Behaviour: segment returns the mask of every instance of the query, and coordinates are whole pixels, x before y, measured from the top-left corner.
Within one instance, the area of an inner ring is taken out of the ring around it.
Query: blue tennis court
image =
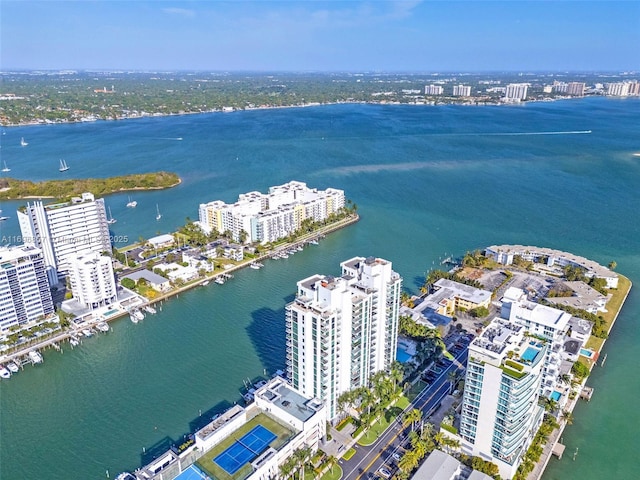
[[[271,442],[278,437],[262,425],[257,425],[250,431],[236,441],[213,460],[217,464],[230,475],[234,474],[244,465],[248,462],[259,456]]]
[[[210,477],[205,474],[199,469],[195,465],[191,465],[173,480],[210,480]]]

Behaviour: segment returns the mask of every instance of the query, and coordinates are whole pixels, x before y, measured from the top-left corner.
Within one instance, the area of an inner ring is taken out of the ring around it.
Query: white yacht
[[[144,308],[145,311],[151,314],[156,314],[157,312],[155,308],[150,305],[146,305]]]
[[[34,350],[29,352],[29,357],[32,363],[35,364],[42,363],[43,359],[42,355],[37,351]]]
[[[144,319],[144,315],[140,310],[136,309],[132,312],[135,317],[136,317],[138,321],[140,321]]]
[[[131,312],[129,312],[130,319],[132,323],[137,324],[139,320],[138,319],[138,318],[134,313],[132,310]]]
[[[14,362],[10,362],[7,364],[7,368],[13,373],[18,373],[19,371],[19,365]]]
[[[133,202],[130,197],[130,195],[128,198],[129,200],[126,206],[130,208],[135,208],[137,205],[137,201],[134,200]]]
[[[0,378],[2,378],[7,379],[11,377],[11,373],[5,366],[1,365],[0,366]]]
[[[101,322],[96,325],[96,328],[102,332],[108,332],[110,328],[106,322]]]

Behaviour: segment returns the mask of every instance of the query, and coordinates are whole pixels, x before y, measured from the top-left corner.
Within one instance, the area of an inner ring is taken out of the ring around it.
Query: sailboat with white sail
[[[162,217],[162,216],[159,210],[158,204],[156,204],[156,211],[157,209],[156,220],[159,221]]]
[[[59,170],[60,172],[64,172],[68,170],[69,170],[70,167],[67,165],[65,160],[63,159],[60,160],[60,165]]]
[[[109,215],[109,217],[107,221],[107,224],[113,224],[117,222],[117,219],[113,218],[110,208],[111,207],[108,207]]]
[[[130,195],[128,198],[129,200],[126,206],[130,208],[135,208],[137,205],[137,201],[134,200],[133,202],[130,197]]]
[[[7,166],[6,161],[3,161],[3,167],[1,171],[4,172],[8,172],[12,170]]]
[[[29,143],[24,140],[24,137],[21,137],[20,145],[23,147],[27,146],[28,144]]]

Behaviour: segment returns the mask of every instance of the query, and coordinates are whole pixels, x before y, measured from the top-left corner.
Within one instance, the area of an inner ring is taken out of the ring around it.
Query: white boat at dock
[[[312,241],[311,239],[308,243],[312,245],[317,245],[319,244],[318,240],[314,239]]]
[[[250,268],[255,269],[257,270],[262,268],[264,265],[262,263],[258,262],[253,262],[250,264]]]
[[[78,338],[72,336],[69,341],[71,345],[71,346],[75,347],[76,346],[80,343]]]
[[[136,315],[135,316],[133,312],[129,312],[129,316],[132,323],[137,324],[139,320],[138,319]]]
[[[7,364],[7,368],[13,373],[18,373],[19,371],[19,365],[14,362],[10,362]]]
[[[205,280],[205,281],[201,283],[201,286],[207,286],[210,282],[209,280]]]
[[[34,350],[29,352],[29,357],[32,363],[35,364],[41,363],[43,362],[43,358],[41,354],[37,351]]]
[[[146,305],[145,307],[144,305],[144,310],[149,313],[152,314],[156,314],[157,312],[155,308],[150,305]]]
[[[91,337],[93,336],[93,332],[90,329],[86,328],[88,329],[84,329],[80,332],[86,337]]]
[[[226,280],[222,276],[218,276],[214,281],[218,284],[224,284]]]
[[[105,322],[99,322],[96,326],[97,329],[102,332],[108,332],[110,329],[107,323]]]
[[[144,314],[138,309],[136,309],[132,311],[133,315],[137,318],[138,321],[140,321],[144,319]]]
[[[4,365],[0,365],[0,378],[8,379],[11,377],[11,373]]]

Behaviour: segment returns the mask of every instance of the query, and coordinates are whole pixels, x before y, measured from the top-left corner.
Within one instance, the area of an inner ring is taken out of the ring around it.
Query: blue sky
[[[640,70],[640,1],[464,1],[232,1],[36,1],[0,0],[0,65],[1,69],[68,69],[318,71],[513,71]]]

